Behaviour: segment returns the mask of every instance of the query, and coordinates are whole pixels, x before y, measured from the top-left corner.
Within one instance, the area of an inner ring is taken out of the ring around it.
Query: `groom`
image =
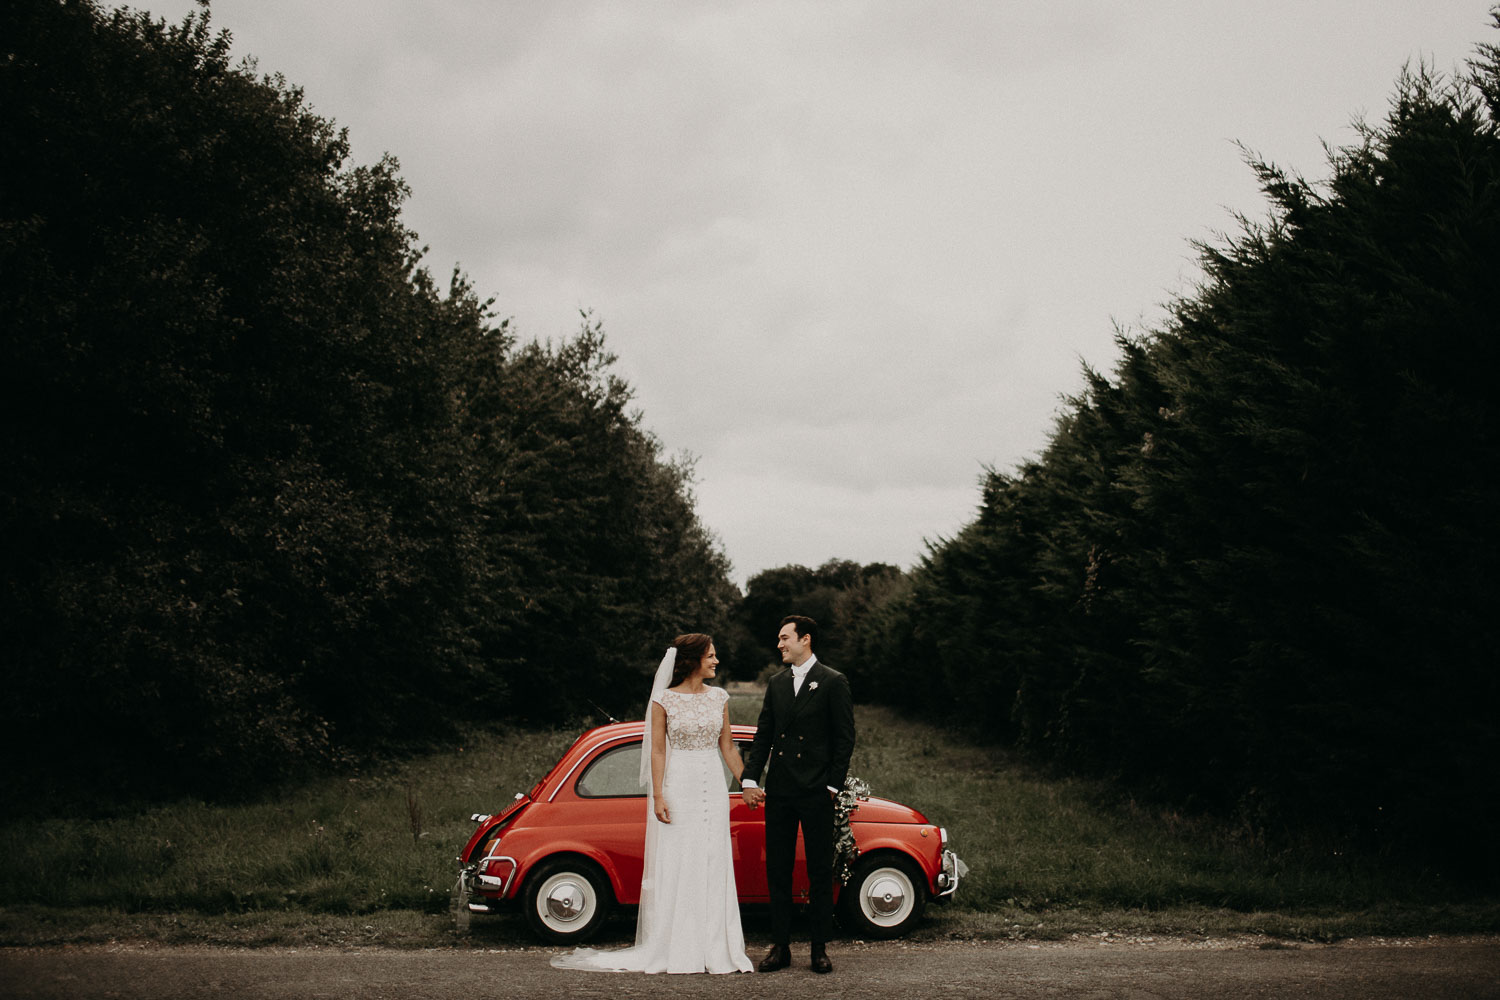
[[[760,972],[772,972],[790,965],[789,941],[792,910],[792,879],[798,826],[803,834],[812,923],[811,968],[818,973],[833,972],[825,947],[832,931],[834,799],[845,781],[856,737],[848,678],[818,661],[812,647],[818,624],[805,616],[789,615],[781,621],[777,645],[786,668],[770,678],[754,739],[745,760],[742,798],[751,808],[765,802],[766,869],[772,916],[773,947],[757,967]],[[767,789],[760,788],[752,776],[759,777],[768,760]]]

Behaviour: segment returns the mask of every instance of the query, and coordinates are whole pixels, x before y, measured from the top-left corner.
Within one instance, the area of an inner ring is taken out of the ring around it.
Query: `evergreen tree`
[[[537,720],[584,712],[595,703],[616,713],[639,713],[643,674],[675,635],[687,631],[713,631],[725,625],[738,594],[728,580],[729,563],[693,511],[691,463],[663,461],[657,440],[641,428],[639,415],[629,412],[629,387],[608,371],[615,358],[606,351],[601,326],[586,317],[578,337],[555,348],[534,343],[512,352],[499,351],[479,369],[471,395],[469,437],[478,443],[485,548],[489,562],[484,660],[505,666],[494,673],[512,713]]]
[[[1500,273],[1500,148],[1496,127],[1500,54],[1485,45],[1469,79],[1447,82],[1424,69],[1403,76],[1385,124],[1365,127],[1360,145],[1331,152],[1332,180],[1317,186],[1255,161],[1272,213],[1221,246],[1204,246],[1205,284],[1174,307],[1169,324],[1141,339],[1120,338],[1121,359],[1110,379],[1087,371],[1085,393],[1071,401],[1041,458],[1012,476],[990,475],[979,520],[930,553],[901,591],[868,615],[860,641],[876,671],[876,696],[956,720],[1046,757],[1114,775],[1177,800],[1237,814],[1269,832],[1314,826],[1411,852],[1482,858],[1500,829],[1500,818],[1482,777],[1496,753],[1497,680],[1487,660],[1493,641],[1496,478],[1496,414],[1486,383],[1495,365],[1493,274]],[[932,690],[901,686],[895,658],[930,662]]]
[[[7,61],[0,69],[4,123],[0,311],[8,405],[4,532],[18,543],[6,577],[4,606],[15,687],[7,728],[19,746],[95,774],[118,767],[196,784],[236,780],[291,758],[331,754],[333,729],[346,744],[429,728],[441,717],[441,699],[473,666],[462,623],[453,616],[469,576],[462,559],[467,489],[456,453],[455,402],[445,387],[479,318],[464,290],[445,302],[417,265],[418,252],[398,213],[406,193],[393,161],[348,170],[345,135],[305,109],[300,91],[228,66],[229,36],[210,34],[206,13],[173,28],[122,10],[106,16],[93,4],[32,2],[6,6]]]
[[[457,272],[443,293],[420,263],[423,251],[399,215],[408,193],[393,159],[351,167],[344,133],[306,109],[300,89],[228,63],[229,36],[211,32],[206,10],[175,26],[85,0],[21,0],[0,14],[0,371],[7,407],[0,527],[11,544],[0,585],[8,696],[0,706],[6,791],[18,794],[60,786],[147,792],[236,790],[310,763],[439,739],[457,723],[498,717],[562,719],[629,678],[634,691],[675,631],[712,628],[736,598],[722,552],[695,517],[689,463],[668,461],[626,407],[630,389],[613,376],[597,323],[558,348],[521,344]]]
[[[781,619],[790,614],[806,615],[819,623],[821,632],[815,644],[816,655],[841,670],[858,675],[864,668],[854,661],[859,621],[867,610],[895,586],[901,575],[899,568],[882,562],[863,565],[851,561],[834,559],[814,569],[795,564],[764,570],[750,579],[737,616],[744,634],[748,635],[758,671],[781,666],[775,643]]]

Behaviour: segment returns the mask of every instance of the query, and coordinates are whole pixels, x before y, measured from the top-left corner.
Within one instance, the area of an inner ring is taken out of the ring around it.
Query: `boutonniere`
[[[816,690],[819,682],[815,681],[811,681],[809,685],[809,690]]]

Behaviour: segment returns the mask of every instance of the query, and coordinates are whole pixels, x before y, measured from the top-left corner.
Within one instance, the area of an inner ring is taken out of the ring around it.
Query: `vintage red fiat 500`
[[[519,903],[532,929],[545,940],[566,945],[587,940],[599,929],[613,905],[638,904],[646,817],[645,794],[638,781],[643,722],[604,725],[584,732],[545,777],[496,815],[475,814],[478,827],[460,855],[461,870],[454,892],[454,911],[461,926],[467,926],[471,914],[491,913]],[[946,831],[932,824],[916,809],[872,796],[858,801],[849,821],[860,852],[847,885],[834,887],[841,925],[860,936],[884,938],[902,935],[919,919],[927,902],[950,900],[966,867],[948,847]],[[768,901],[764,861],[764,810],[746,807],[726,766],[726,797],[738,894],[742,904]],[[793,891],[805,901],[808,885],[799,841]],[[744,753],[756,730],[753,726],[733,726],[733,736]]]

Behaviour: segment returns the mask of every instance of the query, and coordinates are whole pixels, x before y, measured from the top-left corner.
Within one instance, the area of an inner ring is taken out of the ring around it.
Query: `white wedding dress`
[[[729,803],[718,743],[729,694],[721,688],[710,687],[695,695],[665,689],[652,697],[662,705],[667,717],[667,760],[663,778],[663,793],[671,822],[663,824],[655,818],[652,797],[648,796],[645,864],[635,946],[607,952],[582,947],[550,961],[557,968],[656,973],[722,973],[754,971],[745,950],[734,875],[729,827]]]

